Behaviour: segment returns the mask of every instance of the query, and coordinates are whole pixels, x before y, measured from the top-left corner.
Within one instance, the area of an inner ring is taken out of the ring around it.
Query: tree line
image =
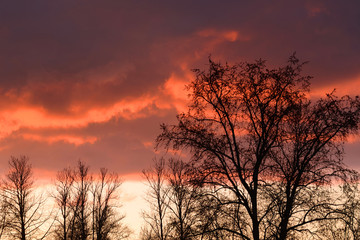
[[[360,97],[336,96],[335,90],[321,98],[310,98],[310,76],[302,76],[303,64],[292,54],[285,66],[269,69],[261,59],[252,63],[222,64],[209,59],[209,68],[205,70],[195,69],[195,78],[187,87],[191,93],[188,111],[177,115],[177,123],[172,125],[162,124],[160,133],[156,140],[156,149],[171,152],[181,152],[183,157],[160,158],[154,161],[152,167],[142,172],[148,185],[147,200],[150,208],[143,211],[144,224],[139,237],[142,240],[261,240],[310,239],[360,239],[360,197],[358,186],[359,174],[344,164],[344,144],[349,137],[357,133],[360,120]],[[76,167],[66,168],[58,172],[51,196],[55,203],[55,208],[46,207],[46,199],[34,189],[31,165],[27,156],[10,157],[9,170],[2,182],[0,212],[0,239],[24,239],[99,240],[122,239],[129,237],[130,231],[122,222],[124,216],[119,213],[120,200],[118,194],[121,181],[117,174],[101,169],[97,175],[90,174],[88,166],[79,160]]]
[[[124,217],[118,210],[119,206],[119,188],[121,184],[120,177],[115,173],[110,173],[107,169],[101,168],[97,175],[93,175],[89,173],[89,166],[85,165],[82,161],[78,162],[77,166],[66,168],[57,173],[54,189],[50,192],[50,198],[54,201],[48,201],[49,194],[44,195],[35,190],[32,167],[28,156],[21,156],[19,157],[11,157],[9,161],[9,170],[2,182],[1,195],[0,239],[18,239],[22,240],[39,239],[78,240],[99,240],[124,239],[128,237],[130,232],[128,228],[122,222]]]
[[[253,239],[251,229],[247,232],[246,225],[249,220],[246,216],[246,212],[239,207],[237,202],[233,201],[230,191],[209,186],[200,186],[192,182],[193,177],[188,176],[189,164],[179,159],[172,159],[166,160],[162,158],[155,161],[152,168],[143,172],[148,182],[149,190],[147,197],[150,206],[149,210],[143,212],[145,223],[141,230],[139,239],[144,240],[190,240],[204,239],[213,240],[236,239]],[[297,225],[297,229],[293,229],[294,223],[290,221],[289,234],[282,239],[313,239],[356,240],[360,238],[360,195],[358,183],[350,182],[334,186],[317,186],[307,189],[307,193],[298,196],[297,205],[293,212]],[[274,217],[282,206],[274,202],[272,208],[267,210],[270,219],[265,223],[275,227],[282,219]],[[270,232],[269,225],[264,231],[260,231],[261,239],[280,239],[280,237],[273,236],[274,232]],[[259,204],[262,208],[274,200],[267,195],[261,197]],[[249,237],[240,236],[248,233]]]

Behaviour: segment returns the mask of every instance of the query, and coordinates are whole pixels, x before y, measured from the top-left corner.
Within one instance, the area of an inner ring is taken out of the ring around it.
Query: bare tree
[[[277,227],[276,239],[285,239],[290,234],[299,230],[308,224],[312,224],[316,221],[332,218],[332,207],[333,199],[322,198],[321,201],[308,201],[315,198],[317,189],[319,191],[319,186],[332,184],[332,180],[345,180],[356,178],[356,173],[346,168],[342,160],[343,153],[342,142],[349,134],[353,133],[357,130],[359,122],[360,103],[358,98],[352,99],[347,96],[341,98],[337,98],[332,94],[328,94],[326,98],[320,100],[313,104],[309,101],[303,101],[299,102],[294,110],[288,116],[287,120],[284,124],[284,133],[278,141],[278,147],[272,150],[271,157],[274,163],[276,171],[273,171],[273,177],[277,179],[277,182],[281,183],[276,195],[276,200],[280,221]]]
[[[69,240],[69,233],[71,228],[70,223],[72,217],[72,205],[71,207],[72,199],[72,190],[74,182],[74,175],[73,171],[69,168],[65,168],[57,174],[57,179],[55,184],[56,192],[53,196],[58,207],[60,211],[60,216],[56,219],[58,223],[55,229],[55,233],[56,239],[65,240]]]
[[[92,199],[93,203],[92,212],[92,235],[93,239],[100,240],[118,239],[122,239],[127,238],[129,234],[129,230],[122,224],[122,219],[125,217],[117,212],[117,206],[115,201],[119,200],[118,191],[121,184],[120,178],[117,174],[113,173],[109,173],[107,169],[101,168],[99,178],[94,180],[92,191]]]
[[[166,184],[166,164],[165,159],[161,158],[160,160],[155,160],[152,169],[145,171],[144,169],[143,174],[147,181],[150,189],[148,195],[149,199],[148,200],[151,210],[150,212],[143,212],[143,216],[149,228],[143,229],[142,236],[143,239],[166,240],[169,238],[169,234],[171,229],[167,221],[167,217],[169,200],[168,196],[169,192],[169,188]]]
[[[27,156],[20,156],[19,158],[11,157],[9,161],[9,166],[10,168],[3,183],[3,195],[8,216],[7,227],[6,232],[9,237],[23,240],[35,238],[41,239],[45,237],[47,232],[44,233],[40,232],[41,228],[48,219],[42,216],[45,212],[43,208],[44,200],[40,197],[36,197],[33,190],[34,182],[32,172],[32,167]]]
[[[148,200],[153,210],[149,213],[143,213],[148,224],[148,228],[143,229],[142,234],[142,239],[172,239],[187,240],[194,239],[200,235],[197,225],[200,219],[198,215],[200,189],[189,182],[187,164],[183,161],[179,159],[171,159],[167,162],[163,157],[159,161],[155,161],[154,167],[149,171],[143,171],[150,187],[149,198]]]
[[[72,218],[70,222],[70,239],[74,239],[85,240],[91,235],[90,224],[91,207],[89,205],[89,199],[90,189],[92,181],[92,177],[89,173],[89,167],[85,165],[82,161],[79,161],[77,168],[74,174],[74,179],[73,196],[71,205],[72,209]]]
[[[119,203],[117,202],[119,199],[118,191],[121,184],[119,176],[114,173],[110,173],[105,169],[101,169],[98,178],[95,178],[89,174],[89,167],[79,160],[76,170],[71,170],[69,167],[57,173],[56,191],[53,195],[56,201],[60,214],[56,220],[58,223],[55,229],[54,234],[55,238],[63,240],[67,239],[71,240],[86,239],[100,240],[119,239],[126,239],[129,235],[129,231],[127,227],[122,224],[123,215],[118,212]]]
[[[173,239],[186,240],[194,239],[197,234],[195,228],[196,223],[200,219],[197,217],[198,199],[200,196],[199,189],[195,186],[190,184],[187,174],[188,169],[186,164],[184,161],[177,159],[170,159],[168,163],[168,172],[167,179],[169,186],[169,203],[170,223],[173,229],[171,235]]]
[[[301,76],[302,65],[295,56],[291,56],[287,65],[276,69],[266,69],[264,61],[260,60],[254,63],[243,63],[231,66],[209,61],[209,72],[195,70],[196,78],[189,86],[192,91],[192,99],[188,113],[178,114],[178,125],[162,125],[162,133],[157,137],[158,146],[177,149],[187,149],[191,152],[194,175],[199,185],[216,187],[215,191],[222,191],[227,198],[222,199],[221,204],[231,206],[233,224],[225,224],[217,229],[236,235],[238,239],[285,239],[294,231],[300,230],[307,224],[315,220],[321,220],[325,216],[308,219],[312,208],[308,208],[301,197],[315,185],[328,183],[336,177],[344,177],[349,171],[344,167],[341,157],[341,141],[358,128],[360,108],[359,99],[344,98],[338,99],[331,94],[313,104],[306,98],[309,88],[309,76]],[[305,206],[305,210],[297,211],[301,206]]]

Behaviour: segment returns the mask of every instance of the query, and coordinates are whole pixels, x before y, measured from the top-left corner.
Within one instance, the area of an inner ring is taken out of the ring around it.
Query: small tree
[[[156,161],[152,169],[148,171],[143,171],[150,187],[148,200],[152,208],[150,213],[143,213],[148,227],[142,230],[142,239],[173,239],[186,240],[195,239],[199,233],[196,225],[200,218],[198,215],[200,192],[198,187],[190,184],[187,173],[188,169],[187,164],[181,160],[170,159],[168,162],[163,158]]]
[[[170,223],[173,229],[172,234],[171,233],[173,239],[185,240],[189,240],[195,238],[196,233],[195,226],[199,218],[197,217],[198,201],[200,197],[199,189],[195,186],[190,184],[187,174],[188,170],[186,163],[181,160],[170,159],[168,163],[168,174],[166,178],[168,182],[169,186],[169,199]]]
[[[107,169],[101,168],[100,170],[99,179],[95,179],[92,188],[92,199],[93,203],[92,212],[92,232],[93,239],[100,240],[118,239],[122,239],[127,238],[129,234],[129,230],[122,225],[122,219],[125,217],[117,212],[115,201],[119,200],[118,191],[121,184],[120,178],[117,174],[113,173],[109,173]]]
[[[40,229],[48,219],[43,217],[44,211],[43,207],[44,201],[41,197],[36,197],[33,190],[34,182],[32,172],[32,167],[27,156],[20,156],[19,158],[11,157],[9,161],[9,166],[10,168],[3,182],[3,192],[4,202],[7,209],[8,219],[6,232],[9,237],[23,240],[35,238],[41,239],[45,237],[47,232],[45,234],[41,235]]]
[[[74,173],[70,168],[66,168],[59,172],[58,172],[56,181],[55,185],[56,189],[55,195],[54,193],[53,196],[58,207],[60,211],[60,216],[56,219],[58,223],[55,227],[55,233],[56,239],[63,240],[68,240],[71,228],[70,222],[73,215],[71,203],[72,203],[72,193],[74,181]]]
[[[76,171],[74,173],[73,196],[71,205],[72,209],[72,218],[70,222],[70,239],[74,239],[85,240],[91,235],[90,224],[91,207],[89,205],[89,199],[90,189],[92,181],[92,176],[88,173],[89,169],[83,162],[79,161]]]
[[[121,184],[119,176],[114,173],[110,173],[105,169],[101,169],[98,178],[94,177],[89,174],[89,167],[79,160],[76,171],[67,168],[57,173],[56,190],[53,195],[56,201],[60,214],[56,220],[58,223],[55,229],[54,234],[55,238],[63,240],[93,239],[94,240],[124,239],[129,236],[129,231],[127,227],[122,224],[122,219],[125,217],[116,210],[119,205],[115,202],[119,200],[118,191]]]
[[[145,171],[144,169],[143,174],[147,181],[150,189],[148,195],[149,199],[148,200],[151,208],[151,212],[143,212],[143,216],[147,224],[148,228],[143,229],[142,235],[143,239],[148,239],[167,240],[169,236],[170,230],[170,225],[168,225],[167,218],[169,199],[168,200],[169,189],[166,183],[166,161],[162,158],[157,161],[155,159],[152,169]]]

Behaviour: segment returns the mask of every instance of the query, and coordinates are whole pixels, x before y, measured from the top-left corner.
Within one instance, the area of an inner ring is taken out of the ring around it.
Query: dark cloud
[[[130,64],[133,68],[120,84],[113,86],[118,92],[122,89],[130,90],[133,95],[135,87],[138,93],[146,91],[150,85],[159,85],[176,66],[162,61],[154,61],[151,56],[151,47],[155,44],[165,44],[168,39],[190,36],[196,32],[206,28],[231,29],[248,32],[252,37],[252,41],[244,44],[238,43],[209,50],[214,54],[223,52],[231,58],[255,59],[261,56],[278,62],[295,50],[304,58],[312,62],[312,68],[320,78],[327,77],[337,78],[355,73],[359,56],[359,15],[356,11],[358,3],[349,1],[340,4],[336,1],[320,1],[316,3],[304,1],[291,2],[287,1],[264,1],[248,2],[228,1],[225,5],[215,1],[182,1],[175,4],[165,1],[156,3],[145,1],[128,2],[118,1],[66,1],[51,2],[47,1],[2,2],[0,10],[1,19],[0,30],[1,67],[0,74],[3,88],[20,88],[41,81],[64,81],[87,83],[87,78],[82,77],[82,73],[94,69],[100,69],[114,63],[114,69],[106,69],[114,72],[123,70],[119,66]],[[170,48],[158,53],[165,58]],[[199,48],[197,42],[192,42],[193,46]],[[192,54],[183,51],[181,55]]]

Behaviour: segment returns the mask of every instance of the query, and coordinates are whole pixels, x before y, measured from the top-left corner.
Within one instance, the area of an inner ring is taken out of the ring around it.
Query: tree
[[[119,176],[114,173],[109,173],[107,169],[102,168],[98,177],[94,177],[89,174],[89,167],[79,160],[76,171],[66,168],[57,173],[56,190],[53,195],[59,209],[59,215],[56,220],[58,223],[55,228],[54,235],[56,239],[66,240],[91,239],[95,240],[126,239],[129,235],[129,229],[121,223],[124,216],[117,211],[119,197],[118,192],[121,182]]]
[[[123,215],[119,215],[116,208],[115,201],[119,199],[117,192],[121,184],[120,178],[117,174],[113,173],[109,173],[107,169],[101,168],[100,170],[99,179],[95,180],[92,189],[92,199],[93,203],[92,212],[92,221],[93,239],[99,240],[122,239],[127,238],[129,234],[129,230],[125,227],[123,225],[121,221],[124,217]]]
[[[197,234],[195,226],[199,219],[197,216],[198,204],[201,195],[198,187],[190,185],[187,173],[188,169],[186,164],[184,161],[177,159],[170,159],[168,162],[168,172],[167,179],[169,186],[169,196],[168,206],[170,214],[170,224],[172,227],[172,234],[171,232],[172,239],[187,240],[194,239]]]
[[[197,224],[200,219],[198,215],[200,193],[199,188],[190,184],[188,177],[188,168],[186,163],[179,159],[170,159],[167,161],[163,158],[157,161],[150,171],[143,171],[150,187],[149,196],[148,200],[152,208],[151,213],[144,213],[145,219],[150,229],[143,229],[142,235],[142,239],[173,239],[186,240],[195,239],[198,234]]]
[[[33,184],[34,182],[32,172],[32,167],[27,156],[20,156],[19,158],[11,157],[9,161],[9,167],[10,167],[2,186],[4,202],[7,209],[8,219],[6,233],[12,238],[24,240],[31,239],[36,235],[38,239],[42,239],[46,236],[47,232],[40,234],[41,227],[49,218],[43,218],[44,211],[43,206],[44,200],[40,197],[35,197],[35,194],[33,190]]]
[[[92,176],[88,173],[89,167],[85,165],[82,161],[78,161],[78,165],[76,170],[74,173],[74,179],[73,196],[71,205],[72,209],[72,218],[70,224],[70,239],[74,239],[85,240],[90,236],[90,218],[91,213],[89,203],[89,199],[90,189],[92,181]]]
[[[65,168],[57,173],[57,177],[55,185],[56,189],[56,193],[53,196],[58,207],[60,211],[60,215],[57,220],[58,224],[56,227],[55,232],[56,239],[63,240],[68,240],[71,228],[70,223],[72,217],[72,205],[71,207],[72,199],[72,190],[74,182],[74,175],[73,171],[69,168]]]
[[[277,148],[272,149],[271,158],[274,165],[273,177],[278,179],[279,187],[276,199],[280,221],[276,230],[276,239],[285,239],[289,233],[297,231],[304,226],[310,223],[332,217],[332,199],[323,198],[317,202],[308,200],[315,199],[314,194],[319,187],[325,184],[330,185],[332,180],[345,180],[357,177],[354,171],[345,168],[342,157],[343,153],[342,143],[349,134],[355,133],[358,127],[360,103],[358,98],[352,99],[347,96],[340,98],[335,97],[333,93],[312,104],[310,101],[300,101],[289,115],[283,127],[284,133],[277,141]],[[303,204],[304,198],[300,196],[304,196],[309,199]]]
[[[157,139],[158,147],[190,150],[193,169],[193,177],[200,186],[214,187],[215,192],[222,191],[225,198],[221,199],[221,204],[232,210],[233,225],[228,223],[218,226],[218,230],[225,231],[234,234],[240,239],[285,239],[293,232],[300,230],[310,222],[323,220],[326,214],[321,217],[309,213],[315,208],[307,206],[303,198],[308,190],[313,191],[315,185],[329,183],[335,178],[340,177],[344,180],[349,172],[342,163],[341,141],[358,129],[360,109],[359,98],[353,99],[349,97],[337,98],[332,93],[314,103],[307,99],[310,76],[301,76],[302,64],[293,54],[286,66],[275,69],[267,69],[263,60],[259,60],[254,63],[244,63],[233,65],[216,63],[210,59],[208,72],[195,69],[196,77],[188,87],[191,91],[191,104],[187,113],[179,114],[177,125],[162,125],[162,132]],[[326,206],[320,202],[315,205],[321,207]],[[307,216],[314,216],[310,220]]]
[[[154,160],[154,165],[151,169],[146,171],[144,169],[143,174],[147,181],[149,186],[148,201],[150,205],[151,211],[150,213],[146,212],[143,212],[143,217],[150,228],[143,229],[142,234],[142,239],[146,239],[167,240],[171,229],[167,222],[168,203],[169,199],[168,200],[169,189],[166,185],[166,164],[165,159],[161,158],[159,161]]]

